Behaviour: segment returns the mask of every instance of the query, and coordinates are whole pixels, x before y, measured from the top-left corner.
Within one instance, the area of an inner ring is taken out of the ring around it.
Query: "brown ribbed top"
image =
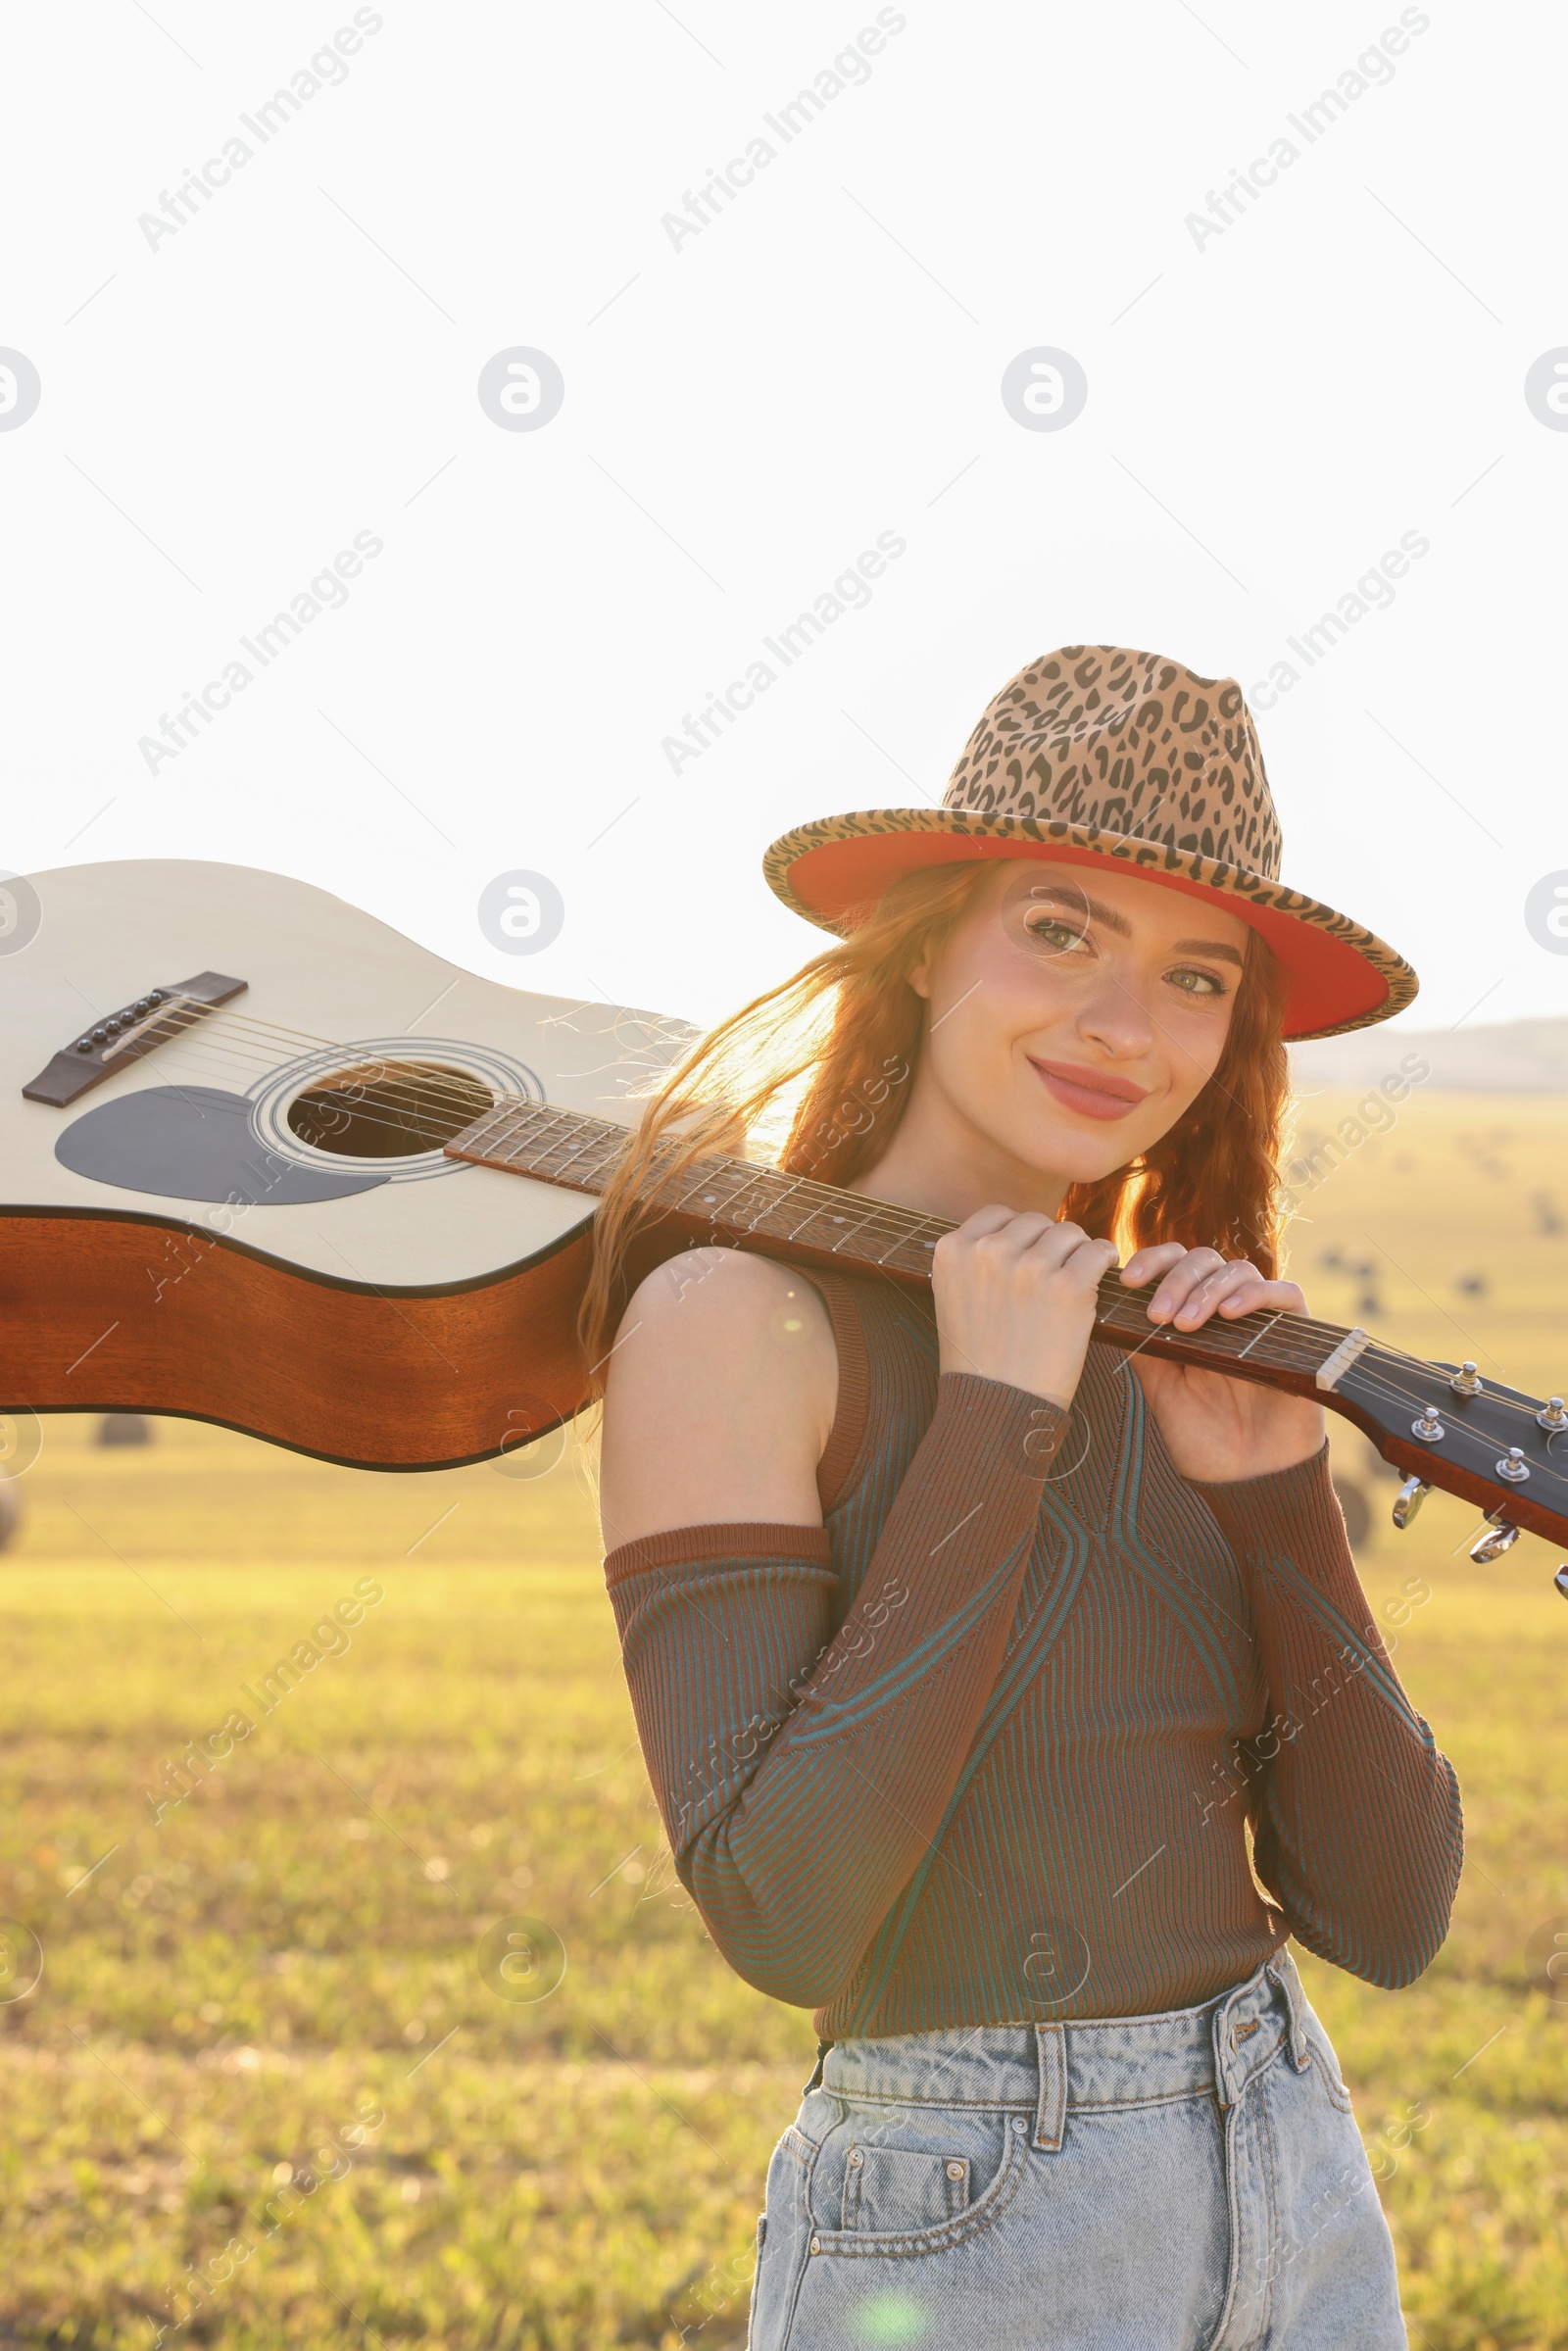
[[[1178,1474],[1125,1357],[1092,1347],[1071,1414],[1001,1383],[938,1372],[929,1299],[812,1270],[833,1318],[841,1365],[840,1407],[818,1475],[825,1527],[727,1524],[677,1529],[612,1550],[606,1566],[639,1735],[677,1867],[717,1945],[741,1975],[783,2000],[815,2008],[818,2033],[833,2038],[1049,2018],[1145,2013],[1199,2002],[1242,1980],[1292,1932],[1306,1947],[1383,1986],[1410,1982],[1445,1935],[1463,1845],[1456,1781],[1399,1686],[1357,1578],[1323,1450],[1287,1472],[1216,1487]]]

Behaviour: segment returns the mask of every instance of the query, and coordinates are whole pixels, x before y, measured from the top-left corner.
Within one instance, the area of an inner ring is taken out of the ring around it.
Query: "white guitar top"
[[[369,1158],[314,1147],[289,1126],[290,1104],[336,1070],[373,1067],[384,1056],[457,1074],[468,1086],[449,1132],[478,1113],[471,1086],[632,1123],[643,1096],[692,1036],[685,1025],[627,1008],[525,993],[463,970],[331,894],[297,880],[237,865],[152,858],[61,868],[26,877],[38,903],[35,934],[24,904],[8,953],[0,925],[0,1211],[127,1215],[225,1235],[241,1247],[334,1283],[384,1290],[449,1288],[486,1281],[550,1249],[590,1220],[594,1202],[567,1190],[445,1157],[438,1147]],[[136,1058],[119,1056],[111,1074],[65,1108],[22,1097],[52,1057],[147,994],[207,970],[247,982],[246,988]]]

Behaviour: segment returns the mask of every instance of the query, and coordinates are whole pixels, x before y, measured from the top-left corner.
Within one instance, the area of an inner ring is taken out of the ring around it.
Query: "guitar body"
[[[648,1083],[685,1041],[679,1025],[623,1008],[525,994],[456,967],[326,892],[288,878],[238,866],[162,859],[63,868],[29,877],[42,914],[35,935],[0,959],[0,1411],[143,1411],[206,1418],[339,1463],[398,1471],[447,1466],[499,1453],[573,1412],[586,1388],[572,1331],[586,1270],[594,1202],[576,1192],[445,1155],[440,1145],[494,1102],[545,1102],[627,1125]],[[122,1055],[75,1101],[24,1100],[24,1089],[105,1017],[188,974],[244,982],[182,1028]]]

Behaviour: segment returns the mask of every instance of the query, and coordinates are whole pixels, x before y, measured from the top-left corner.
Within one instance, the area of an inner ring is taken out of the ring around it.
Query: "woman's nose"
[[[1077,1026],[1082,1036],[1117,1057],[1130,1057],[1150,1049],[1158,1033],[1151,1009],[1135,983],[1106,977],[1080,1008]]]

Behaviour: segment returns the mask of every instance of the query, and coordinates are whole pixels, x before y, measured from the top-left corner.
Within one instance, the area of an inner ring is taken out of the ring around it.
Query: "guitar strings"
[[[815,1222],[827,1204],[850,1200],[865,1210],[849,1221],[848,1239],[891,1240],[894,1250],[917,1239],[922,1226],[942,1232],[952,1228],[943,1221],[858,1196],[760,1164],[723,1159],[708,1172],[695,1174],[676,1199],[689,1206],[700,1185],[730,1177],[730,1200],[737,1200],[756,1182],[786,1185],[783,1199],[768,1202],[765,1213],[774,1214],[785,1205],[812,1203],[802,1224]],[[1260,1326],[1275,1332],[1266,1358],[1288,1368],[1314,1369],[1324,1358],[1324,1341],[1339,1345],[1346,1334],[1340,1325],[1315,1323],[1308,1317],[1265,1317]],[[1243,1344],[1257,1338],[1260,1325],[1247,1316],[1200,1326],[1206,1347],[1235,1333],[1235,1348],[1222,1350],[1232,1360]],[[356,1110],[356,1121],[418,1140],[422,1131],[407,1118],[379,1118],[362,1104]],[[514,1104],[541,1115],[576,1119],[578,1115],[511,1097],[493,1104],[488,1116],[505,1115]],[[178,1040],[195,1052],[213,1053],[217,1049],[207,1042],[215,1025],[197,1016],[192,1032]],[[1141,1303],[1136,1293],[1121,1290],[1104,1301],[1106,1307],[1137,1313]],[[597,1130],[593,1145],[615,1140],[609,1122],[589,1121]],[[1142,1319],[1120,1327],[1146,1335],[1149,1327]],[[433,1142],[446,1139],[431,1132],[425,1139]],[[1177,1331],[1175,1337],[1195,1336]]]
[[[170,1067],[177,1067],[176,1056],[191,1053],[219,1070],[271,1070],[276,1064],[266,1055],[248,1053],[195,1035],[170,1040]],[[405,1126],[403,1119],[382,1119],[360,1102],[354,1102],[353,1111],[369,1126]],[[388,1105],[395,1105],[398,1090],[389,1084],[377,1091]],[[410,1110],[418,1108],[418,1095],[409,1093],[405,1098]],[[454,1106],[472,1110],[472,1102],[458,1102]],[[475,1124],[476,1112],[463,1124]]]
[[[354,1049],[337,1041],[287,1028],[281,1024],[228,1013],[219,1015],[189,1004],[175,1004],[168,1018],[180,1024],[157,1042],[262,1067],[275,1067],[273,1038],[350,1054]],[[430,1064],[417,1062],[418,1041],[411,1040],[413,1052],[400,1056],[389,1053],[361,1054],[358,1064],[372,1073],[361,1082],[373,1089],[377,1102],[395,1106],[401,1095],[410,1106],[445,1100],[453,1108],[471,1109],[470,1091]],[[764,1164],[722,1158],[678,1198],[687,1206],[698,1184],[740,1174],[730,1199],[738,1199],[753,1182],[769,1180],[786,1185],[785,1195],[763,1211],[769,1215],[798,1200],[819,1200],[803,1221],[808,1224],[829,1211],[827,1204],[869,1198]],[[1320,1350],[1322,1339],[1342,1344],[1346,1328],[1307,1316],[1284,1315],[1264,1326],[1274,1332],[1264,1360],[1285,1369],[1314,1370],[1325,1358]],[[1373,1381],[1378,1392],[1400,1404],[1425,1404],[1447,1384],[1446,1376],[1414,1356],[1376,1341],[1356,1361],[1363,1382],[1371,1378],[1372,1356],[1391,1370],[1413,1372],[1421,1383],[1419,1391]],[[922,1227],[944,1232],[954,1229],[949,1222],[878,1201],[857,1216],[845,1238],[891,1239],[891,1251],[919,1239]],[[520,1112],[564,1116],[606,1131],[577,1156],[590,1156],[595,1146],[618,1140],[617,1123],[533,1102],[524,1096],[492,1092],[489,1106],[465,1123]],[[355,1123],[385,1129],[431,1147],[448,1139],[445,1134],[419,1127],[412,1115],[380,1117],[362,1101],[353,1105]],[[1261,1336],[1249,1315],[1224,1322],[1212,1319],[1190,1333],[1154,1324],[1155,1333],[1210,1343],[1234,1332],[1239,1343],[1250,1333],[1253,1345]],[[1534,1420],[1531,1405],[1488,1390],[1489,1402]],[[1140,1300],[1130,1290],[1103,1301],[1110,1310],[1121,1305],[1136,1313]],[[1129,1332],[1145,1328],[1142,1320],[1119,1326]],[[238,1041],[224,1055],[223,1043],[229,1036]],[[1240,1345],[1229,1360],[1239,1360]],[[1111,1322],[1110,1311],[1100,1318]]]
[[[1344,1335],[1343,1327],[1313,1318],[1294,1315],[1275,1319],[1275,1336],[1265,1358],[1286,1368],[1311,1369],[1325,1359],[1319,1351],[1322,1337],[1340,1343]],[[753,1182],[769,1179],[787,1182],[785,1200],[792,1202],[805,1197],[825,1202],[863,1199],[805,1177],[789,1178],[786,1171],[725,1159],[710,1173],[694,1177],[693,1186],[716,1180],[720,1173],[742,1176],[731,1197],[738,1198]],[[916,1239],[921,1225],[951,1229],[941,1220],[899,1209],[893,1203],[874,1203],[853,1223],[849,1237],[858,1238],[870,1235],[877,1239],[892,1235],[894,1249]],[[362,1105],[357,1108],[357,1121],[429,1142],[446,1139],[421,1129],[408,1118],[380,1118]],[[1242,1341],[1260,1337],[1248,1316],[1197,1326],[1210,1343],[1226,1334],[1236,1333],[1238,1358]],[[195,1013],[185,1034],[173,1040],[199,1051],[217,1024]],[[549,1114],[551,1105],[531,1103],[521,1097],[504,1097],[492,1102],[488,1116],[502,1115],[514,1106]],[[1104,1303],[1112,1309],[1125,1303],[1129,1311],[1136,1311],[1139,1303],[1136,1293],[1115,1294]],[[1401,1361],[1432,1384],[1427,1369],[1416,1357],[1398,1356],[1386,1349],[1392,1361]],[[1120,1326],[1128,1330],[1145,1330],[1142,1320]],[[818,1207],[803,1221],[811,1223],[824,1211]],[[383,1085],[379,1090],[396,1098],[396,1088]],[[683,1205],[690,1202],[691,1190],[680,1195]],[[556,1111],[556,1115],[573,1117],[579,1114]],[[1524,1405],[1513,1404],[1516,1413],[1528,1409]],[[1170,1330],[1170,1325],[1155,1325],[1155,1330]],[[1288,1329],[1278,1329],[1279,1320],[1286,1321]],[[771,1204],[774,1209],[785,1205],[782,1200]],[[1177,1338],[1194,1336],[1175,1331]],[[592,1121],[597,1126],[612,1123]],[[1424,1396],[1408,1400],[1425,1401]]]
[[[1268,1315],[1259,1309],[1224,1322],[1216,1318],[1186,1332],[1169,1325],[1152,1325],[1153,1334],[1186,1341],[1231,1364],[1269,1333],[1269,1347],[1259,1361],[1285,1370],[1315,1371],[1326,1359],[1323,1343],[1330,1340],[1329,1353],[1348,1336],[1343,1326],[1300,1315]],[[1443,1375],[1419,1359],[1377,1341],[1356,1360],[1361,1379],[1373,1392],[1402,1407],[1423,1405],[1446,1383]],[[699,1185],[740,1175],[729,1196],[737,1200],[758,1180],[786,1183],[784,1200],[770,1203],[770,1213],[805,1195],[824,1202],[866,1199],[764,1165],[725,1159],[708,1173],[693,1175],[691,1186],[676,1197],[679,1203],[688,1206]],[[876,1203],[851,1225],[849,1239],[893,1237],[894,1249],[916,1239],[920,1225],[951,1231],[950,1224],[889,1203]],[[1147,1340],[1151,1334],[1138,1293],[1120,1288],[1102,1298],[1101,1323]],[[484,1115],[503,1116],[515,1108],[590,1124],[596,1131],[590,1150],[617,1139],[609,1123],[516,1097],[501,1097]],[[358,1121],[417,1138],[422,1132],[406,1118],[378,1118],[360,1106]],[[1416,1390],[1371,1378],[1374,1361],[1417,1376]],[[1532,1412],[1529,1404],[1490,1392],[1489,1400],[1519,1416]],[[1459,1421],[1466,1434],[1485,1444],[1483,1435]],[[824,1211],[814,1207],[803,1222],[809,1225]],[[433,1142],[445,1139],[432,1133],[423,1139]],[[1137,1319],[1118,1319],[1118,1310]]]
[[[272,1039],[288,1045],[304,1045],[345,1056],[346,1068],[404,1067],[416,1064],[428,1076],[427,1094],[462,1100],[463,1088],[456,1082],[464,1073],[421,1059],[421,1053],[438,1054],[444,1040],[425,1041],[411,1036],[406,1050],[380,1049],[313,1036],[226,1008],[209,1012],[199,1005],[175,1004],[170,1017],[183,1017],[187,1030],[198,1027],[220,1033],[234,1032],[273,1052]],[[525,1107],[541,1107],[519,1094],[504,1098]],[[317,1082],[329,1083],[333,1073],[323,1070]]]
[[[824,1202],[807,1220],[828,1211],[826,1203],[866,1198],[766,1165],[725,1158],[718,1161],[710,1173],[694,1178],[694,1184],[714,1181],[722,1174],[741,1173],[742,1181],[730,1197],[735,1198],[754,1182],[769,1180],[786,1184],[784,1199],[771,1205],[777,1208],[804,1197]],[[854,1237],[889,1238],[895,1247],[919,1238],[921,1226],[941,1232],[953,1229],[943,1220],[900,1208],[894,1203],[871,1202],[850,1227]],[[227,1015],[218,1018],[195,1007],[178,1007],[185,1015],[184,1027],[170,1041],[201,1051],[205,1040],[233,1029],[260,1043],[270,1034],[299,1040],[304,1033],[284,1029],[280,1025]],[[421,1065],[419,1086],[402,1087],[388,1075],[363,1081],[374,1087],[378,1102],[395,1105],[401,1093],[412,1108],[418,1101],[443,1098],[464,1110],[471,1107],[471,1098],[465,1088],[444,1079],[428,1065]],[[361,1102],[353,1113],[359,1122],[408,1134],[432,1144],[446,1139],[405,1117],[379,1117]],[[513,1108],[551,1115],[552,1105],[532,1103],[525,1097],[501,1095],[480,1116],[497,1116]],[[378,1064],[384,1072],[406,1069],[409,1065],[382,1054],[364,1064],[373,1070]],[[248,1058],[265,1066],[270,1065],[266,1055],[252,1048]],[[350,1048],[320,1038],[330,1050],[347,1053]],[[1341,1325],[1321,1324],[1324,1334],[1343,1332]],[[1217,1327],[1241,1330],[1244,1326],[1240,1319]],[[578,1118],[584,1114],[555,1111],[555,1115]],[[1298,1328],[1310,1318],[1291,1317]],[[592,1121],[609,1130],[614,1123]]]
[[[185,1014],[186,1025],[171,1042],[195,1043],[193,1032],[226,1028],[243,1032],[259,1042],[270,1035],[345,1053],[353,1050],[340,1042],[226,1010],[211,1015],[197,1006],[177,1005],[175,1015]],[[894,1203],[877,1203],[854,1228],[858,1235],[876,1225],[895,1234],[895,1240],[916,1239],[920,1225],[953,1229],[942,1220],[900,1209]],[[732,1159],[721,1160],[718,1168],[745,1170],[745,1184],[767,1175],[788,1182],[791,1200],[803,1191],[819,1196],[824,1201],[867,1197],[849,1195],[841,1188],[820,1184],[808,1177],[790,1177],[787,1171]],[[444,1080],[432,1065],[422,1064],[421,1069],[423,1098],[445,1096],[456,1106],[466,1107],[470,1099],[466,1089]],[[489,1112],[479,1114],[495,1116],[513,1108],[548,1112],[552,1105],[533,1103],[526,1097],[503,1094],[492,1099]],[[1342,1326],[1316,1322],[1314,1318],[1295,1316],[1288,1318],[1298,1332],[1304,1323],[1328,1333],[1343,1330]],[[406,1121],[374,1119],[361,1107],[358,1115],[368,1123],[407,1129]],[[370,1078],[379,1095],[397,1097],[398,1087]],[[388,1054],[374,1057],[391,1068],[408,1067],[409,1055],[401,1063]],[[1218,1327],[1241,1330],[1245,1318]],[[1399,1359],[1421,1369],[1419,1359],[1403,1355]],[[568,1117],[586,1115],[567,1112]],[[608,1127],[614,1122],[598,1122]]]
[[[1485,1443],[1493,1442],[1483,1431],[1474,1428],[1453,1408],[1454,1398],[1445,1407],[1445,1396],[1447,1391],[1447,1375],[1439,1372],[1415,1390],[1369,1378],[1368,1385],[1404,1405],[1425,1407],[1435,1405],[1440,1415],[1447,1408],[1449,1432],[1461,1431]],[[1419,1358],[1407,1356],[1379,1343],[1367,1355],[1375,1353],[1379,1362],[1399,1369],[1407,1365],[1418,1373],[1433,1375],[1435,1367],[1421,1363]],[[1495,1389],[1482,1390],[1488,1403],[1535,1423],[1535,1407],[1530,1403],[1501,1394]],[[1355,1367],[1358,1372],[1369,1358],[1363,1355]]]
[[[396,1063],[387,1055],[380,1064],[385,1074],[381,1078],[368,1077],[362,1083],[373,1088],[377,1101],[394,1106],[401,1098],[413,1111],[436,1099],[466,1112],[465,1126],[503,1109],[534,1107],[525,1096],[499,1094],[476,1074],[472,1084],[488,1098],[485,1108],[475,1111],[471,1093],[453,1082],[428,1085],[415,1080],[407,1063]],[[278,1066],[270,1053],[211,1038],[206,1024],[199,1021],[166,1039],[171,1056],[184,1052],[201,1054],[222,1066],[268,1070]],[[361,1119],[372,1125],[400,1126],[422,1135],[429,1144],[444,1141],[452,1130],[419,1130],[405,1119],[380,1119],[359,1099],[345,1104]],[[327,1095],[339,1090],[324,1085],[320,1090]]]
[[[172,1016],[182,1024],[155,1042],[175,1047],[204,1038],[219,1046],[236,1031],[240,1042],[233,1049],[237,1057],[276,1068],[275,1051],[266,1024],[234,1021],[204,1015],[199,1008],[177,1007]],[[352,1048],[337,1046],[330,1049],[345,1055],[345,1068],[342,1072],[321,1071],[313,1083],[330,1087],[333,1078],[357,1069],[368,1073],[361,1082],[375,1084],[374,1070],[406,1072],[416,1068],[427,1082],[421,1088],[426,1098],[444,1098],[461,1106],[467,1099],[466,1090],[460,1081],[464,1074],[419,1059],[417,1041],[412,1052],[403,1054],[360,1053],[356,1058]],[[526,1096],[502,1094],[495,1105],[531,1106]],[[474,1072],[472,1083],[493,1094],[495,1090]],[[276,1034],[287,1039],[292,1033],[279,1030]]]
[[[444,1102],[457,1108],[470,1108],[470,1098],[461,1073],[420,1058],[421,1041],[411,1039],[411,1051],[400,1053],[351,1046],[226,1011],[214,1012],[194,1004],[175,1003],[165,1017],[174,1025],[153,1043],[173,1047],[205,1037],[217,1044],[231,1036],[238,1040],[235,1057],[273,1067],[280,1044],[317,1047],[344,1056],[344,1072],[321,1071],[314,1083],[330,1091],[333,1077],[357,1069],[370,1073],[359,1082],[375,1085],[380,1094],[396,1096],[402,1074],[418,1069],[417,1085],[409,1080],[409,1101]],[[500,1093],[474,1072],[473,1082],[492,1096],[491,1109],[539,1107],[522,1095]],[[434,1041],[421,1050],[437,1054],[441,1046]],[[377,1068],[388,1074],[378,1079],[373,1074]]]

